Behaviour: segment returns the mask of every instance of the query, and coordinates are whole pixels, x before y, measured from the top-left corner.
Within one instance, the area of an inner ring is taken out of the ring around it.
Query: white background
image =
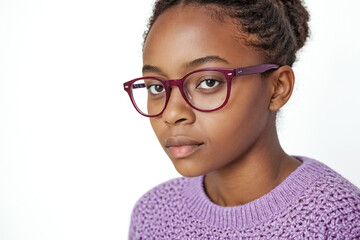
[[[137,199],[148,190],[161,182],[179,176],[158,143],[147,119],[139,115],[130,104],[127,94],[123,90],[121,83],[141,75],[141,54],[142,34],[151,11],[152,0],[130,1],[108,0],[0,0],[0,240],[126,239],[128,230],[131,210]],[[312,15],[311,24],[312,36],[299,56],[295,69],[297,79],[295,92],[291,100],[283,110],[279,120],[279,131],[282,145],[289,154],[306,155],[322,161],[343,175],[356,185],[360,186],[359,162],[360,146],[359,141],[360,69],[359,0],[336,1],[320,0],[308,1],[308,7]]]

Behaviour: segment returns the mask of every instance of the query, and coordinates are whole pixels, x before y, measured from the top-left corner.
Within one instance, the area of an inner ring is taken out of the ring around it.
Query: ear
[[[285,105],[290,98],[292,94],[294,88],[295,78],[294,73],[291,67],[286,65],[285,65],[276,70],[272,75],[272,95],[269,106],[269,109],[273,111],[278,111],[281,107]]]

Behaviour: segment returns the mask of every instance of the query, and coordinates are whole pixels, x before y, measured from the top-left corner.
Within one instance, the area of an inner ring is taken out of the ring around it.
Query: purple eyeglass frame
[[[202,112],[210,112],[218,110],[225,106],[228,102],[231,90],[231,82],[234,77],[241,76],[263,73],[270,70],[275,70],[281,67],[280,65],[274,64],[262,64],[260,65],[256,65],[245,67],[233,69],[225,68],[208,68],[196,70],[186,74],[183,78],[179,79],[165,80],[155,77],[143,77],[134,79],[124,83],[124,89],[128,94],[133,105],[138,112],[142,115],[146,117],[156,117],[162,114],[166,108],[169,100],[172,87],[178,87],[184,100],[189,104],[192,108]],[[183,87],[183,84],[186,78],[190,75],[202,71],[214,71],[221,72],[225,77],[227,81],[227,95],[224,103],[220,106],[214,109],[209,110],[205,110],[197,108],[190,103],[186,97]],[[152,79],[160,81],[163,85],[165,89],[166,95],[166,101],[163,110],[159,114],[153,115],[149,115],[142,112],[137,106],[133,97],[131,89],[133,88],[144,87],[142,84],[138,84],[134,85],[134,81],[135,82],[142,79]]]

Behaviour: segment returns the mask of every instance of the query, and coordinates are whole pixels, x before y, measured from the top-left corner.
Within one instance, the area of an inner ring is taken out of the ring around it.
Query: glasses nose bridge
[[[169,88],[178,87],[180,89],[182,89],[182,86],[184,79],[171,79],[173,80],[169,80],[167,81],[168,85]]]
[[[174,95],[177,95],[176,99],[178,97],[179,97],[183,100],[181,101],[187,102],[187,104],[189,104],[187,99],[185,93],[184,94],[183,84],[186,78],[184,77],[185,78],[177,79],[171,79],[166,81],[167,87],[169,91],[169,93],[167,101],[168,101],[167,106],[171,98],[171,96],[175,93],[172,93],[173,88],[176,87],[177,87],[179,92]]]
[[[186,100],[186,96],[184,96],[184,93],[183,84],[185,80],[185,78],[180,78],[182,79],[174,79],[168,80],[166,81],[167,85],[167,87],[169,90],[169,96],[172,91],[173,87],[178,87],[178,89],[180,92],[183,98]]]

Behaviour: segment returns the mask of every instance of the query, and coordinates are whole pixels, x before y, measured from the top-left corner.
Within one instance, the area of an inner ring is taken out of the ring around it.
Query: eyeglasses
[[[202,112],[209,112],[218,110],[226,105],[229,99],[231,88],[231,82],[234,77],[247,75],[258,74],[277,69],[281,66],[274,64],[262,64],[235,69],[219,68],[210,68],[202,69],[190,72],[180,79],[166,80],[156,77],[147,77],[137,78],[124,83],[124,89],[128,94],[133,105],[140,114],[147,117],[156,117],[162,114],[168,103],[172,87],[178,87],[185,101],[193,108]]]

